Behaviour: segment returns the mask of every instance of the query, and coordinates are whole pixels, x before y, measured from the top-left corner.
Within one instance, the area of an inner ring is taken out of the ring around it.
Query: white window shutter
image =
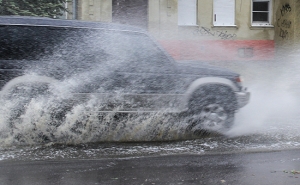
[[[213,18],[214,26],[231,26],[235,25],[235,0],[214,0],[213,8],[214,10]]]
[[[184,25],[188,26],[189,25],[197,25],[197,0],[178,0],[178,25]]]

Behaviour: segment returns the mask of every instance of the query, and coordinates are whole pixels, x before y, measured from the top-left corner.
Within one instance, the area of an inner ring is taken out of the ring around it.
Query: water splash
[[[0,109],[0,133],[1,139],[0,146],[21,145],[33,145],[47,143],[75,144],[93,142],[124,142],[147,141],[163,141],[189,139],[196,138],[194,134],[187,132],[188,118],[172,113],[165,109],[155,112],[146,113],[138,111],[130,114],[118,112],[125,105],[116,103],[122,102],[122,95],[118,94],[109,99],[101,98],[92,94],[86,95],[84,99],[79,98],[61,87],[69,86],[71,82],[67,80],[56,84],[51,84],[48,88],[46,93],[32,93],[32,89],[25,84],[26,87],[18,86],[17,95],[11,95],[7,87],[0,101],[2,105]],[[109,104],[117,105],[112,111],[104,112]],[[113,103],[108,101],[114,100]],[[28,76],[22,77],[27,78]]]

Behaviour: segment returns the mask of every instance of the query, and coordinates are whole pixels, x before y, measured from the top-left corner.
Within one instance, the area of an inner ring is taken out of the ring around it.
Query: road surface
[[[220,184],[233,185],[279,185],[283,184],[288,185],[300,185],[300,149],[294,150],[243,153],[223,154],[187,155],[177,155],[148,157],[126,158],[92,159],[71,159],[57,160],[29,161],[5,160],[0,162],[0,184],[32,184],[30,185],[39,184],[89,184],[132,185],[137,184],[141,185],[164,184],[199,184],[216,185]]]

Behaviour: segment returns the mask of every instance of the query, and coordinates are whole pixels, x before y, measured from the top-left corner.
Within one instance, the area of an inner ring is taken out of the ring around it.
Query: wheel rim
[[[199,115],[199,120],[201,121],[201,125],[206,129],[217,130],[223,127],[228,117],[228,115],[225,110],[221,105],[217,104],[209,104],[202,109]]]

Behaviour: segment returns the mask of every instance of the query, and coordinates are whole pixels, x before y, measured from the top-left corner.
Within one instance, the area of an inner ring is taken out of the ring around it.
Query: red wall
[[[207,40],[203,41],[183,40],[161,40],[160,43],[172,57],[176,60],[219,60],[217,61],[224,60],[222,61],[231,60],[270,60],[274,59],[275,49],[275,44],[273,40]]]

